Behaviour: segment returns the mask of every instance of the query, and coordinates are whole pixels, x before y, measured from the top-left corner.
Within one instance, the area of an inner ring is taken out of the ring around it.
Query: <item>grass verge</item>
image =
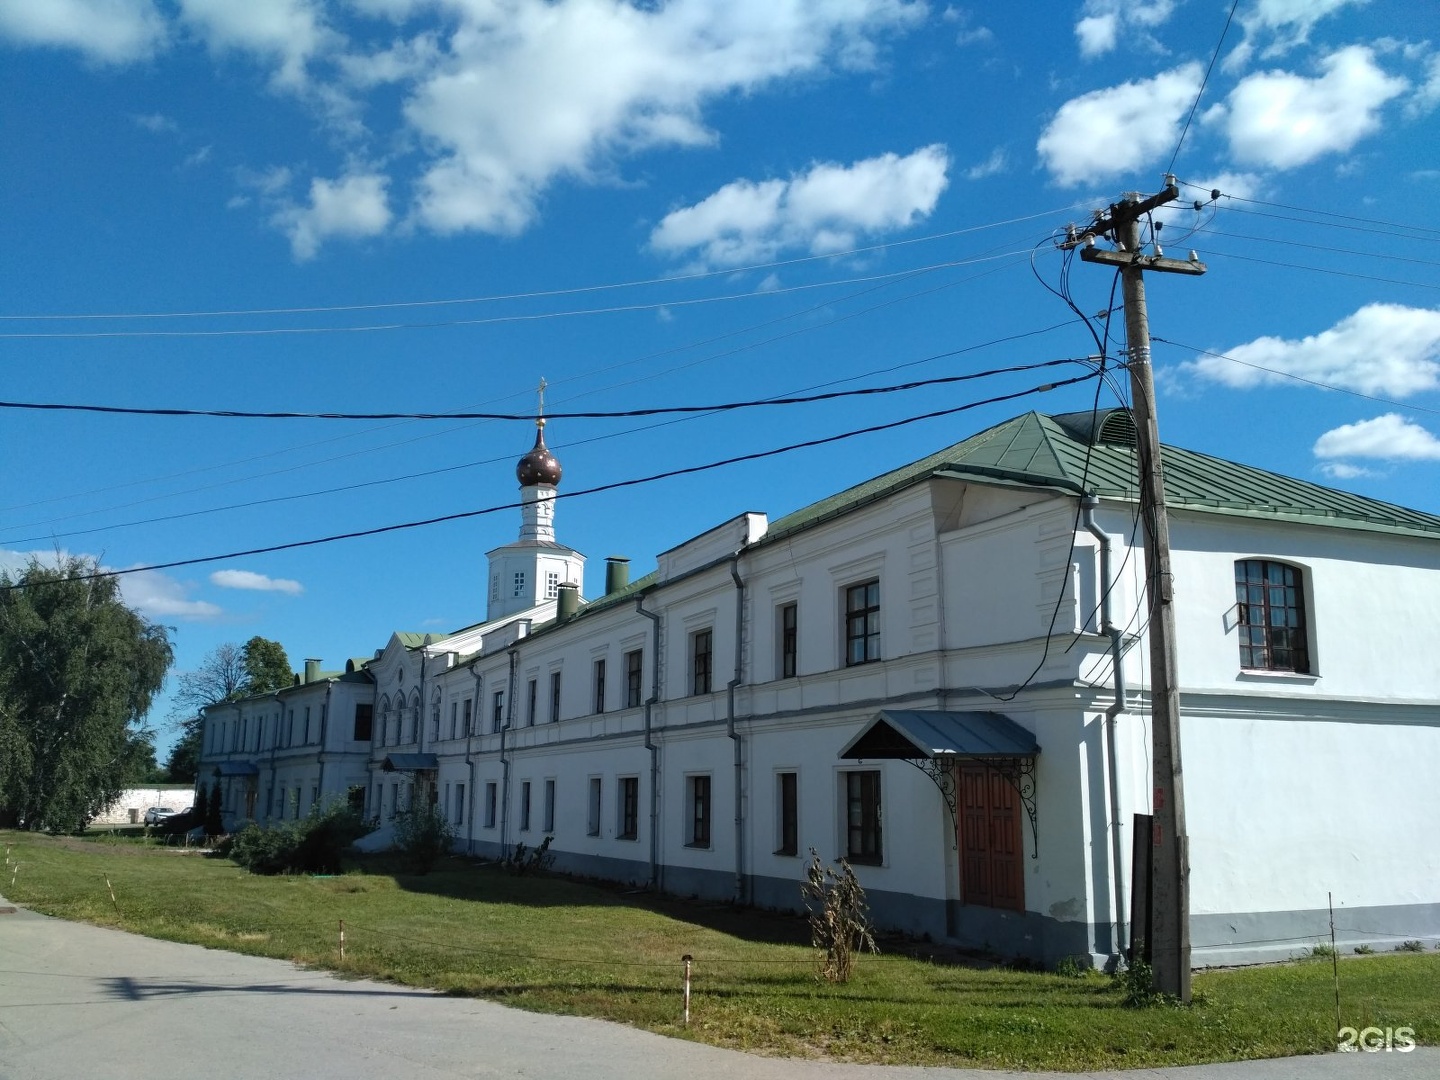
[[[535,1011],[592,1016],[703,1042],[761,1053],[876,1063],[1074,1070],[1183,1064],[1335,1051],[1336,1039],[1331,964],[1311,962],[1196,974],[1194,1005],[1125,1009],[1122,990],[1107,978],[957,966],[895,955],[857,957],[855,979],[841,987],[820,981],[801,919],[722,907],[680,903],[557,878],[512,876],[497,867],[450,861],[423,878],[368,870],[328,878],[252,876],[225,862],[143,845],[0,833],[8,857],[0,887],[11,900],[44,913],[145,934],[505,1002]],[[1347,1026],[1412,1027],[1420,1044],[1440,1042],[1440,954],[1404,954],[1347,959],[1341,963],[1342,1017]],[[691,1027],[680,1026],[682,954],[695,956]],[[346,958],[338,957],[338,926],[346,926]]]

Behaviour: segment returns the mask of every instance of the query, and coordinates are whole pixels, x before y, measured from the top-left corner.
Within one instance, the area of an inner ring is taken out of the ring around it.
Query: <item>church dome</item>
[[[516,471],[517,479],[522,487],[539,485],[553,487],[558,486],[562,473],[561,465],[546,446],[543,439],[543,421],[537,428],[537,434],[534,447],[518,461]]]

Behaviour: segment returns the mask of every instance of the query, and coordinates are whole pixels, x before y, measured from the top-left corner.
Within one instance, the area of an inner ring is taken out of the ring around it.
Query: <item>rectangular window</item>
[[[519,571],[514,573],[512,591],[512,597],[519,598],[525,596],[526,579],[526,575],[524,571]]]
[[[847,837],[847,857],[851,862],[881,864],[883,856],[881,829],[881,773],[877,770],[847,772],[843,774],[845,779]]]
[[[311,707],[307,705],[304,709],[304,745],[308,745],[311,740]]]
[[[530,827],[531,799],[531,781],[523,781],[521,785],[520,806],[520,831],[529,831]]]
[[[287,709],[287,716],[284,746],[287,748],[291,746],[293,742],[294,728],[294,709]]]
[[[847,667],[880,660],[880,605],[878,580],[849,587],[845,590],[846,605],[845,628],[845,660]]]
[[[537,705],[538,691],[537,680],[532,679],[528,681],[526,723],[532,726],[537,722]]]
[[[642,703],[643,681],[643,651],[638,649],[625,653],[626,673],[626,708],[638,708]]]
[[[548,834],[553,833],[555,826],[555,779],[546,779],[544,787],[543,822],[543,829]]]
[[[558,596],[558,590],[560,582],[560,576],[558,572],[554,571],[546,571],[546,590],[545,595],[546,599],[556,599]]]
[[[776,855],[793,856],[798,854],[798,773],[791,771],[778,773],[776,794],[777,806],[777,843]]]
[[[712,689],[712,631],[708,629],[699,631],[692,635],[691,672],[691,695],[709,694]]]
[[[462,731],[464,736],[468,738],[472,733],[472,724],[473,720],[472,709],[472,700],[468,698],[463,701],[462,719],[463,723]]]
[[[493,695],[492,719],[491,732],[496,733],[500,732],[503,724],[504,702],[504,691],[495,691]]]
[[[370,741],[372,737],[373,723],[373,703],[357,703],[355,707],[353,734],[353,739],[357,741]]]
[[[1303,673],[1310,672],[1302,570],[1273,560],[1241,560],[1234,563],[1240,642],[1240,664],[1243,669]]]
[[[556,671],[551,673],[550,680],[550,723],[559,722],[560,714],[561,672]]]
[[[589,790],[587,828],[587,834],[591,836],[599,836],[601,828],[602,782],[601,777],[590,777],[589,782]]]
[[[497,783],[488,781],[485,786],[484,827],[488,829],[495,829],[496,822],[497,800]]]
[[[600,714],[605,712],[606,661],[602,658],[594,661],[594,713]]]
[[[688,817],[688,827],[686,845],[691,847],[710,848],[711,832],[711,777],[707,775],[695,775],[686,778]]]
[[[461,783],[455,786],[454,821],[457,826],[463,826],[465,822],[465,784]]]
[[[617,834],[619,839],[635,840],[638,836],[639,792],[639,777],[622,777],[619,781],[619,800],[617,820]]]
[[[798,641],[798,604],[790,603],[782,606],[779,610],[778,624],[779,654],[778,675],[782,678],[791,678],[797,674]]]
[[[450,738],[455,739],[458,735],[458,702],[452,702],[450,722]]]

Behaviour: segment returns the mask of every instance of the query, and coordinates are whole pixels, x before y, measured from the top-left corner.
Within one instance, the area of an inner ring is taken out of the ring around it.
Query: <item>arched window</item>
[[[1300,568],[1276,561],[1249,559],[1235,562],[1235,574],[1241,668],[1250,670],[1307,673],[1311,670],[1308,643],[1308,624],[1305,608],[1303,572]]]
[[[431,743],[438,741],[440,736],[441,706],[441,692],[437,686],[432,700],[431,713]]]
[[[409,729],[407,742],[418,742],[419,735],[421,711],[421,700],[418,690],[412,690],[409,702]]]
[[[390,704],[388,695],[382,699],[380,706],[380,723],[379,727],[380,739],[380,744],[382,747],[389,744]]]

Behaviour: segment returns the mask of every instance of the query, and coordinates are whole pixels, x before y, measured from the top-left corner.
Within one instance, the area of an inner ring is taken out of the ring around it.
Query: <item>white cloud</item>
[[[923,5],[902,0],[846,0],[842,3],[804,3],[799,0],[682,0],[654,6],[569,0],[497,0],[453,7],[459,21],[441,58],[418,82],[404,105],[404,116],[435,158],[420,178],[415,216],[427,227],[441,233],[471,230],[513,235],[534,219],[542,192],[560,175],[587,179],[606,170],[617,154],[653,147],[709,145],[716,137],[703,123],[702,108],[712,97],[755,90],[777,79],[821,72],[828,63],[853,67],[873,63],[872,35],[914,27],[926,16]]]
[[[860,238],[908,226],[929,215],[947,184],[948,154],[938,143],[903,157],[890,153],[846,165],[825,162],[787,180],[733,181],[696,204],[670,212],[652,232],[650,242],[655,249],[673,257],[694,252],[705,266],[732,266],[770,259],[785,251],[836,252],[855,246]]]
[[[1395,413],[1388,413],[1376,418],[1338,427],[1323,434],[1315,443],[1313,453],[1321,459],[1347,458],[1363,458],[1389,460],[1440,461],[1440,439],[1423,427]]]
[[[174,618],[199,621],[215,619],[223,614],[223,608],[206,601],[190,599],[189,594],[192,587],[162,573],[153,571],[139,571],[120,576],[121,589],[125,602],[152,620]]]
[[[304,206],[288,205],[277,212],[271,220],[289,236],[295,257],[303,261],[314,257],[323,241],[333,237],[362,238],[382,234],[392,220],[387,194],[388,179],[382,175],[353,173],[333,181],[317,177],[311,181],[309,204]]]
[[[256,572],[240,570],[223,570],[213,572],[210,576],[209,581],[218,587],[244,590],[279,592],[294,595],[304,592],[303,587],[298,581],[290,579],[276,579]]]
[[[297,88],[306,81],[306,62],[317,53],[338,43],[338,35],[324,24],[319,5],[307,0],[178,0],[182,20],[214,52],[239,51],[254,54],[275,64],[274,80],[278,86]]]
[[[1194,61],[1148,79],[1091,92],[1064,103],[1042,133],[1036,147],[1043,163],[1063,187],[1135,172],[1173,148],[1181,124],[1200,86],[1201,66]]]
[[[994,40],[994,33],[985,25],[973,25],[974,13],[966,8],[946,7],[942,15],[943,20],[956,26],[956,44],[962,46],[975,44],[988,43]]]
[[[179,128],[174,120],[162,114],[155,113],[142,115],[133,115],[132,119],[137,126],[153,133],[175,132]]]
[[[213,145],[208,144],[201,147],[186,157],[182,163],[183,167],[195,167],[204,164],[211,158],[213,150]]]
[[[1174,0],[1151,0],[1147,3],[1140,0],[1087,0],[1083,9],[1084,14],[1074,27],[1082,57],[1092,58],[1109,52],[1115,48],[1121,29],[1126,30],[1135,44],[1135,39],[1147,48],[1158,49],[1158,43],[1146,32],[1169,21],[1174,9]]]
[[[94,61],[119,64],[148,58],[165,44],[166,24],[152,0],[10,0],[0,4],[0,37],[25,45],[76,49]]]
[[[1247,64],[1259,48],[1260,57],[1267,59],[1279,56],[1297,46],[1308,42],[1310,32],[1318,22],[1345,7],[1364,5],[1369,0],[1256,0],[1237,18],[1245,34],[1242,41],[1221,65],[1226,70],[1237,70]]]
[[[966,179],[977,180],[1001,173],[1008,169],[1008,158],[1003,148],[997,147],[986,160],[971,167],[965,173]]]
[[[187,599],[191,587],[163,573],[156,571],[138,571],[123,574],[118,578],[122,597],[125,603],[153,621],[169,618],[196,620],[213,619],[223,614],[223,609],[210,602]],[[33,558],[42,565],[53,567],[72,556],[98,562],[94,556],[52,549],[32,551],[0,550],[0,570],[13,575],[25,569]],[[100,569],[108,571],[114,569],[100,564]]]
[[[1321,76],[1312,79],[1286,71],[1259,72],[1242,79],[1228,96],[1225,105],[1209,111],[1207,120],[1222,124],[1234,154],[1240,161],[1282,169],[1304,165],[1328,153],[1345,151],[1380,128],[1380,110],[1385,103],[1405,92],[1409,85],[1403,78],[1391,77],[1375,64],[1372,50],[1363,46],[1348,46],[1320,59]]]
[[[1266,336],[1221,352],[1243,363],[1237,364],[1215,356],[1205,356],[1181,366],[1185,371],[1234,388],[1245,389],[1290,381],[1281,372],[1367,394],[1403,397],[1440,387],[1440,311],[1389,304],[1370,304],[1321,333],[1297,340]]]
[[[1342,480],[1379,477],[1383,474],[1371,469],[1344,462],[1331,461],[1322,463],[1318,467],[1320,472],[1331,479]]]

